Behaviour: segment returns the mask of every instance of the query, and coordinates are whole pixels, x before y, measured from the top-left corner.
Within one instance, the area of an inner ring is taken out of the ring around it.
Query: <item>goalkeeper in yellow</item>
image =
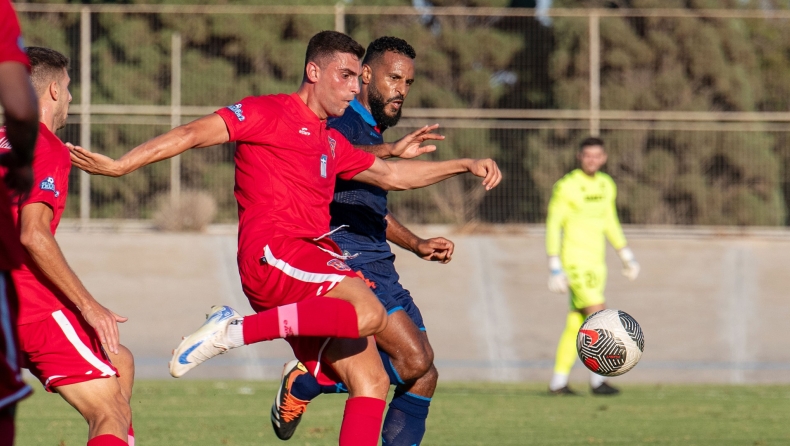
[[[550,274],[548,286],[551,291],[557,293],[570,293],[570,311],[557,349],[554,374],[549,386],[550,392],[554,394],[576,394],[568,386],[568,377],[577,357],[576,340],[578,331],[587,316],[605,308],[604,291],[607,273],[605,258],[605,236],[617,251],[623,263],[623,275],[633,281],[639,273],[639,266],[627,244],[616,213],[615,201],[617,192],[615,184],[610,176],[598,171],[608,161],[603,142],[597,138],[587,138],[581,144],[577,157],[581,166],[566,175],[555,184],[549,204],[546,228],[546,245]],[[606,383],[604,377],[591,373],[590,385],[593,394],[602,395],[616,394],[620,391]]]

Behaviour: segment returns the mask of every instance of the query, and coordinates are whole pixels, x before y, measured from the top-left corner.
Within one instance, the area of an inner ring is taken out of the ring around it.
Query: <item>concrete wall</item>
[[[624,382],[790,382],[790,350],[784,348],[790,311],[787,286],[790,281],[790,233],[779,231],[657,228],[651,229],[628,228],[626,232],[643,272],[633,284],[621,276],[615,252],[608,250],[609,282],[606,293],[609,307],[625,310],[641,323],[646,339],[645,355],[637,368],[618,379]],[[456,242],[456,253],[450,265],[431,264],[395,247],[400,275],[422,310],[436,354],[436,362],[443,380],[549,380],[556,342],[564,326],[568,298],[548,292],[542,228],[513,225],[463,235],[443,227],[415,228],[423,236],[445,235]],[[167,360],[182,335],[195,330],[212,304],[230,304],[243,313],[252,312],[241,291],[235,264],[236,227],[213,227],[208,234],[164,234],[129,225],[80,231],[66,224],[57,236],[70,263],[99,301],[131,320],[122,326],[122,340],[135,353],[139,378],[167,378]],[[277,379],[283,363],[291,357],[288,345],[280,340],[237,349],[194,370],[188,378],[226,378]],[[585,379],[587,373],[579,363],[571,379]]]

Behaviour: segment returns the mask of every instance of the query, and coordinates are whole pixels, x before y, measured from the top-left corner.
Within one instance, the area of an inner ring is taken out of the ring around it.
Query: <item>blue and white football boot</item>
[[[229,306],[213,306],[212,310],[204,324],[196,331],[190,335],[185,337],[179,345],[173,352],[173,356],[169,364],[170,373],[174,378],[179,378],[201,363],[215,356],[222,354],[235,347],[227,338],[227,332],[230,325],[241,321],[244,317]]]

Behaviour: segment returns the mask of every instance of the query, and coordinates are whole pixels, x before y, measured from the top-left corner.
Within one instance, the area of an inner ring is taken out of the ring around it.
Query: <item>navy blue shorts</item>
[[[388,315],[400,310],[405,311],[414,323],[421,331],[425,331],[423,319],[419,309],[414,302],[409,292],[399,282],[399,277],[394,266],[394,254],[391,259],[376,260],[371,262],[362,262],[355,258],[346,262],[355,271],[362,274],[366,282],[385,308]]]

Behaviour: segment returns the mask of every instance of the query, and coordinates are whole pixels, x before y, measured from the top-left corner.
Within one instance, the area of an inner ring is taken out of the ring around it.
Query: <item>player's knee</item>
[[[436,368],[432,363],[428,370],[419,380],[425,385],[435,389],[438,382],[439,376],[438,370]]]
[[[354,376],[346,383],[349,387],[349,391],[356,396],[362,396],[385,399],[390,385],[390,380],[383,368],[369,368],[367,369],[359,369],[355,370]]]
[[[360,337],[364,337],[374,335],[383,331],[387,325],[387,313],[383,306],[376,300],[374,304],[366,305],[357,309]]]
[[[399,370],[399,374],[404,381],[409,381],[421,378],[433,368],[433,357],[432,352],[429,352],[421,348],[420,350],[406,356],[402,366],[403,370]]]

